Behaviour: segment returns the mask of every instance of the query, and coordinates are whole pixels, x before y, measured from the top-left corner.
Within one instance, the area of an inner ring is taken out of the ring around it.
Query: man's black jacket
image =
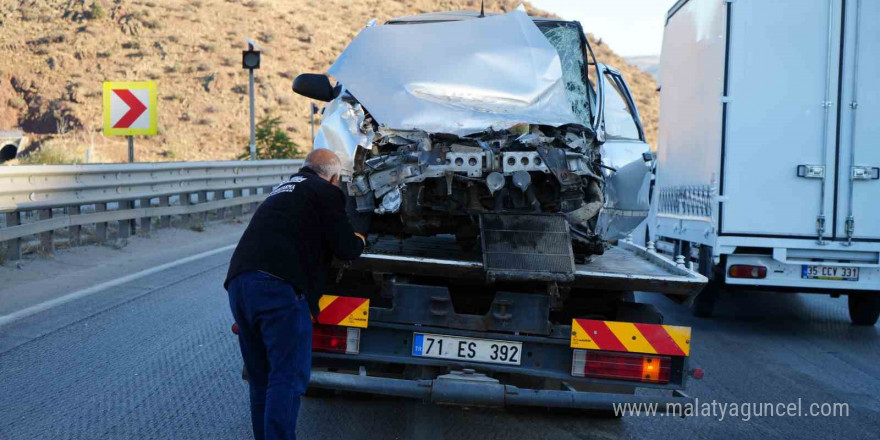
[[[318,298],[322,295],[327,275],[333,255],[342,260],[355,260],[364,249],[364,243],[354,232],[345,212],[346,199],[342,190],[325,180],[308,168],[302,168],[299,172],[273,190],[269,197],[260,204],[233,253],[224,287],[237,275],[250,271],[262,271],[278,277],[293,285],[296,290],[306,295],[313,313],[317,313]]]

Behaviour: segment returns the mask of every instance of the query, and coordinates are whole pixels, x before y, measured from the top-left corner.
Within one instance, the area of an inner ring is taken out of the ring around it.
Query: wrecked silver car
[[[596,63],[579,23],[529,17],[519,10],[501,15],[479,17],[469,13],[426,14],[392,20],[381,26],[369,25],[358,34],[327,72],[338,80],[334,88],[325,75],[302,74],[293,82],[296,93],[327,102],[313,148],[331,148],[343,161],[348,194],[355,198],[360,212],[373,211],[373,232],[400,236],[454,234],[462,244],[475,243],[480,233],[479,214],[490,212],[540,213],[565,215],[577,254],[602,253],[604,239],[627,235],[647,214],[650,177],[650,155],[637,113],[624,81],[607,75],[617,72]],[[603,92],[613,93],[626,105],[625,112],[637,136],[626,140],[605,131]],[[605,163],[603,151],[617,139],[628,145],[606,155],[615,160],[614,166]],[[629,167],[624,184],[614,191],[617,167]]]

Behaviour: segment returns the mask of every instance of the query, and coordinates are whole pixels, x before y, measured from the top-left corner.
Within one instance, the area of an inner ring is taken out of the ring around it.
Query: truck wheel
[[[721,289],[721,283],[717,280],[711,280],[704,288],[694,299],[691,308],[692,314],[697,317],[708,318],[712,316],[714,310],[714,306]]]
[[[848,304],[851,321],[854,325],[865,326],[872,326],[876,324],[880,315],[880,295],[872,292],[851,292],[848,296]]]

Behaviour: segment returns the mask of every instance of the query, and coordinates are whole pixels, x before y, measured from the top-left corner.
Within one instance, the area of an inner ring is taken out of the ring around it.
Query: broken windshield
[[[591,116],[586,74],[586,63],[585,54],[581,44],[581,30],[575,23],[548,21],[535,21],[537,26],[557,51],[561,61],[563,78],[568,99],[574,113],[584,126],[591,127]]]

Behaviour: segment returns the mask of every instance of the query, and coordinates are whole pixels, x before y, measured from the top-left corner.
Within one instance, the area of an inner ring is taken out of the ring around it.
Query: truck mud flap
[[[666,396],[643,396],[574,391],[525,389],[514,386],[501,384],[495,380],[479,374],[471,374],[464,372],[455,372],[430,380],[411,380],[319,371],[312,371],[310,387],[411,398],[433,403],[485,407],[536,407],[564,409],[609,411],[613,409],[615,404],[637,404],[656,405],[658,413],[667,413],[681,410],[687,403],[692,403],[692,399],[677,392],[676,397]]]

